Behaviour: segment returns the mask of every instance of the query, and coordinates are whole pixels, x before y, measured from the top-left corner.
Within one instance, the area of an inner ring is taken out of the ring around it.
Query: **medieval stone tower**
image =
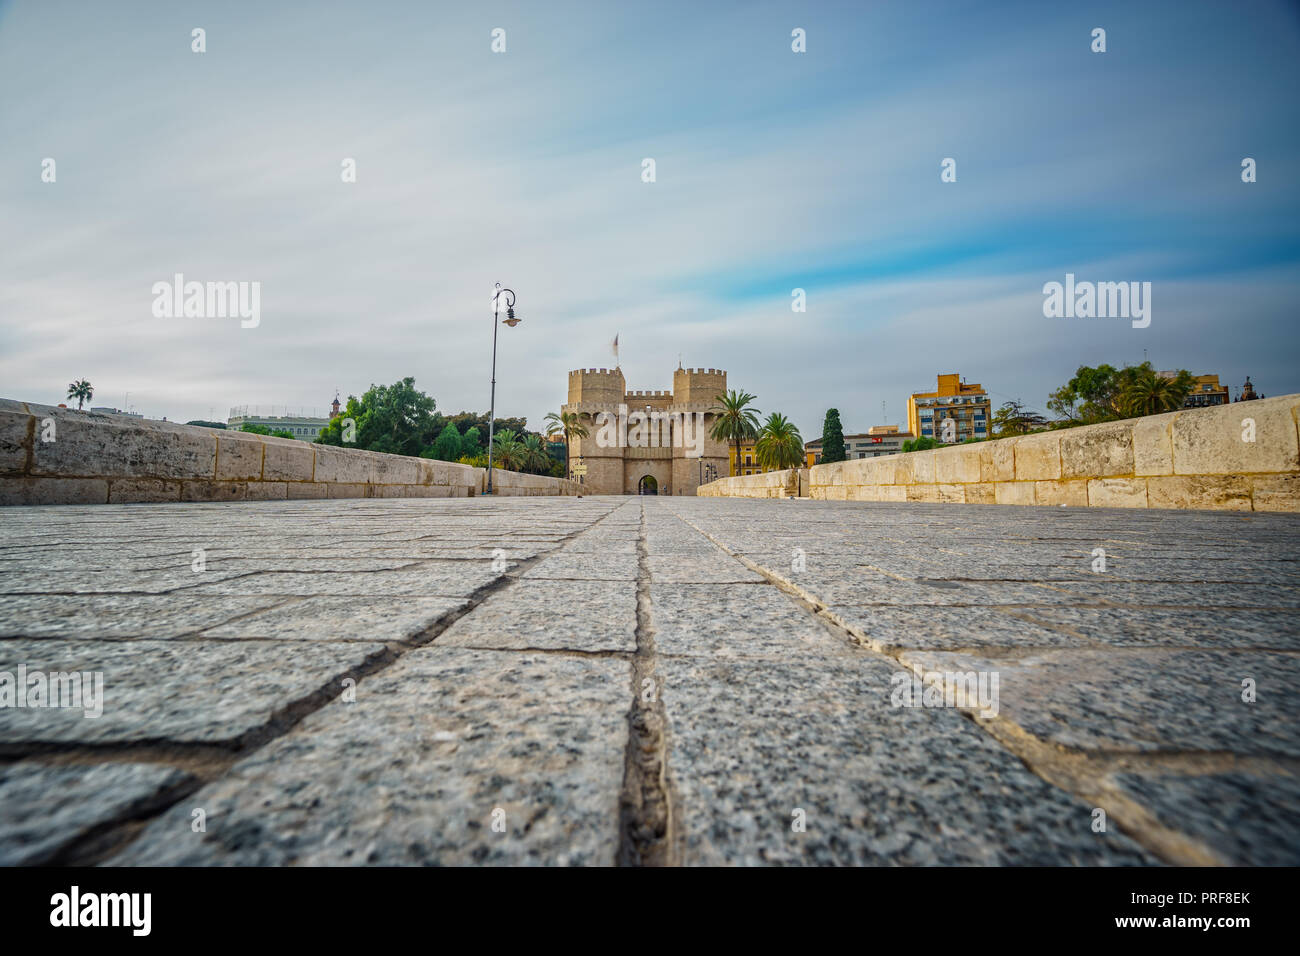
[[[588,468],[583,480],[591,494],[636,494],[643,491],[671,495],[694,495],[703,477],[725,477],[729,467],[728,446],[709,437],[715,416],[710,411],[727,389],[727,372],[715,369],[676,369],[672,391],[627,391],[622,370],[580,369],[569,372],[568,399],[561,411],[578,413],[589,435],[571,440],[570,461],[584,464]],[[664,439],[639,448],[635,439],[610,441],[608,425],[602,440],[601,424],[621,415],[632,419],[634,435],[638,416],[659,424]],[[699,457],[692,455],[692,446],[700,448]]]

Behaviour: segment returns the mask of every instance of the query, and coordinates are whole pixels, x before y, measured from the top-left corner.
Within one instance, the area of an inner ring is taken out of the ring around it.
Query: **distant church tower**
[[[332,410],[332,417],[337,417],[340,413],[340,404],[337,392],[331,406]]]

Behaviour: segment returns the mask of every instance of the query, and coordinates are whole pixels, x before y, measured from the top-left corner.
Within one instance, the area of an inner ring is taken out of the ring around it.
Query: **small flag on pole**
[[[615,366],[618,367],[619,361],[619,335],[616,334],[612,342],[612,350],[615,362]]]

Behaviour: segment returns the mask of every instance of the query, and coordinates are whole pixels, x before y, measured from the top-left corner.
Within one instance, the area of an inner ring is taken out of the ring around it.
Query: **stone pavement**
[[[1300,517],[1262,514],[697,498],[476,498],[7,508],[0,511],[0,674],[102,673],[102,716],[32,697],[0,707],[0,863],[211,864],[1009,864],[1300,863],[1300,613]]]

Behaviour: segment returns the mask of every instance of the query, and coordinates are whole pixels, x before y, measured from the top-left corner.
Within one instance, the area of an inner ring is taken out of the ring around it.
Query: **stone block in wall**
[[[246,483],[246,500],[285,500],[287,496],[287,483],[280,481],[259,481]]]
[[[37,436],[33,443],[31,474],[65,477],[104,477],[109,478],[154,477],[167,479],[212,478],[215,472],[217,430],[127,418],[123,416],[84,412],[33,405],[31,409],[37,420]],[[54,421],[55,441],[40,441],[41,422],[48,417]]]
[[[1038,434],[1016,437],[1009,440],[1014,444],[1015,476],[1016,481],[1056,480],[1061,478],[1061,457],[1060,444],[1061,440],[1059,432],[1048,432]]]
[[[1300,468],[1300,441],[1297,436],[1297,412],[1300,408],[1300,397],[1288,397],[1235,403],[1219,407],[1180,414],[1173,423],[1172,434],[1174,474],[1181,475],[1292,472]]]
[[[880,486],[872,484],[865,484],[861,485],[846,485],[846,500],[863,501],[876,501],[880,500]]]
[[[938,486],[932,483],[926,484],[911,484],[904,486],[907,501],[918,502],[939,502]]]
[[[935,487],[938,501],[945,503],[965,503],[965,490],[966,485],[957,483],[938,483]],[[978,466],[978,458],[976,458],[976,463]]]
[[[878,486],[878,492],[879,496],[877,500],[892,502],[902,502],[907,500],[906,486],[898,484],[892,485],[884,485]]]
[[[995,483],[991,482],[972,483],[965,486],[965,502],[969,504],[996,504]]]
[[[263,444],[259,435],[229,431],[217,431],[216,481],[258,480],[262,477],[263,457]]]
[[[1132,425],[1130,420],[1059,430],[1061,475],[1064,479],[1121,476],[1134,475],[1134,455]]]
[[[1033,482],[1017,482],[996,482],[995,487],[995,503],[1001,505],[1036,505],[1035,487]]]
[[[1147,478],[1099,478],[1088,480],[1088,505],[1092,507],[1121,507],[1140,508],[1147,507]]]
[[[108,503],[148,503],[180,501],[181,482],[158,479],[148,479],[114,478],[109,481]]]
[[[18,403],[6,402],[0,406],[0,474],[20,474],[26,471],[29,447],[35,436],[35,419],[22,407]]]
[[[934,449],[935,479],[938,484],[976,483],[981,480],[981,443]]]
[[[326,496],[333,499],[348,498],[364,498],[373,497],[374,486],[367,483],[325,482]]]
[[[263,480],[292,481],[314,481],[315,449],[322,447],[309,442],[267,436],[264,440],[264,466],[262,474]]]
[[[934,483],[935,477],[934,450],[927,450],[899,454],[896,465],[896,483],[904,485],[929,484]]]
[[[371,463],[367,452],[324,445],[313,445],[315,456],[315,468],[314,481],[320,483],[365,484],[369,482],[371,473]]]
[[[1300,512],[1300,474],[1280,474],[1278,475],[1254,475],[1249,478],[1252,491],[1253,511],[1273,511]]]
[[[285,482],[286,498],[290,500],[323,499],[329,497],[327,484],[322,482]]]
[[[190,502],[235,501],[246,499],[248,482],[233,481],[192,480],[181,483],[180,500]]]
[[[1172,425],[1180,413],[1176,412],[1130,420],[1133,446],[1135,477],[1173,475],[1172,435]]]
[[[100,504],[106,503],[108,499],[108,483],[107,479],[35,477],[0,477],[0,505]]]
[[[1147,505],[1152,508],[1167,508],[1252,511],[1252,490],[1249,477],[1239,476],[1153,476],[1146,479],[1147,489]]]
[[[1057,506],[1063,505],[1084,507],[1088,505],[1087,480],[1040,481],[1034,482],[1034,495],[1036,505]]]
[[[1015,438],[993,440],[981,443],[976,446],[979,450],[981,482],[991,483],[1015,480],[1015,469],[1014,456]]]
[[[421,460],[413,457],[375,453],[368,453],[371,471],[369,481],[378,485],[415,485],[421,483],[422,477]]]

